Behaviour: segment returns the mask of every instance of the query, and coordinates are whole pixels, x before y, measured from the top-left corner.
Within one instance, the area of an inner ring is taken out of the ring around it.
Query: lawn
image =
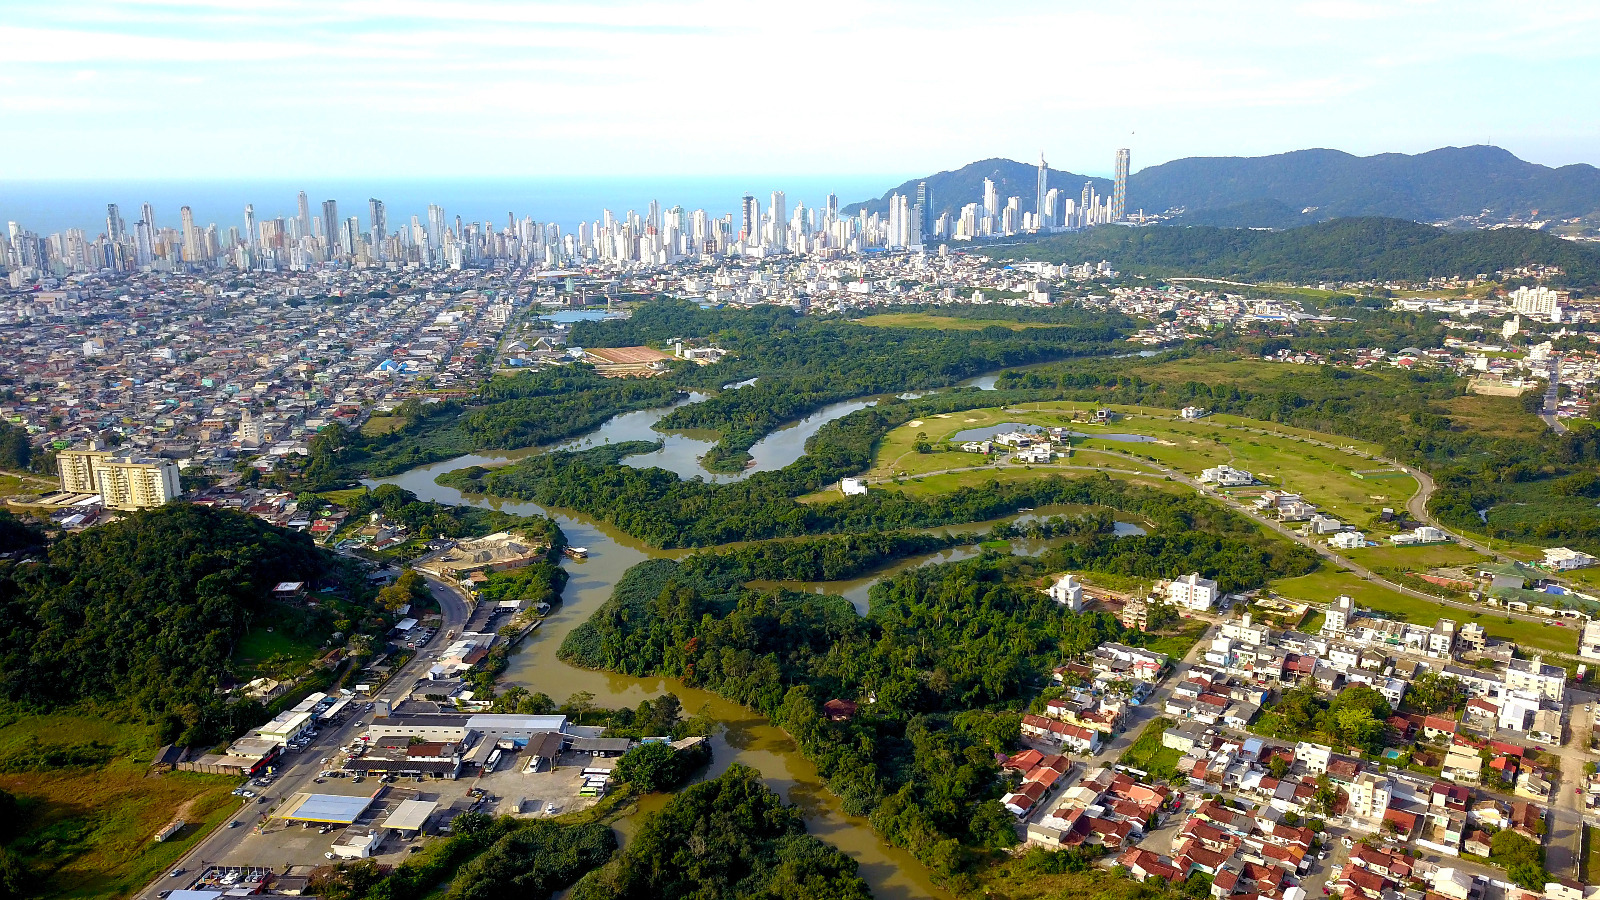
[[[321,653],[324,636],[315,630],[305,636],[298,636],[305,610],[274,604],[255,622],[234,648],[233,662],[238,674],[246,679],[261,675],[281,677],[300,673]]]
[[[1600,876],[1600,828],[1589,827],[1585,828],[1585,850],[1583,860],[1583,868],[1579,878],[1587,884],[1594,883],[1595,876]]]
[[[965,487],[977,487],[993,481],[1008,482],[1029,480],[1051,474],[1078,476],[1092,474],[1081,470],[1062,469],[1052,465],[1042,465],[1030,467],[1011,467],[1000,469],[984,469],[904,479],[899,485],[888,481],[872,487],[899,491],[911,497],[926,497],[943,495]],[[1135,476],[1119,475],[1113,472],[1111,476],[1157,485],[1164,484],[1158,476]]]
[[[1102,464],[1121,469],[1134,465],[1126,457],[1173,468],[1195,477],[1204,469],[1224,463],[1251,471],[1273,485],[1295,491],[1341,520],[1364,528],[1384,507],[1399,508],[1418,490],[1414,478],[1400,473],[1362,478],[1353,473],[1386,469],[1366,456],[1376,448],[1316,435],[1336,446],[1327,448],[1310,443],[1311,434],[1252,420],[1220,416],[1191,421],[1177,418],[1175,411],[1130,407],[1111,407],[1121,418],[1104,430],[1082,424],[1077,429],[1090,437],[1074,439],[1074,455],[1068,464]],[[938,444],[965,430],[986,429],[1009,422],[1048,427],[1072,425],[1075,417],[1093,408],[1092,404],[1038,404],[1021,408],[983,408],[913,420],[889,432],[882,441],[869,477],[882,478],[901,471],[909,475],[981,463],[979,455],[963,453],[917,453],[913,447],[919,439]],[[1096,437],[1096,433],[1138,434],[1155,440],[1135,442]]]
[[[889,327],[968,331],[997,326],[1016,331],[1032,328],[1061,327],[1050,323],[1026,323],[1009,320],[991,320],[944,316],[927,313],[887,313],[868,316],[855,320],[857,324],[875,327]]]
[[[1430,626],[1443,617],[1459,622],[1478,621],[1489,636],[1516,642],[1520,647],[1570,654],[1576,653],[1577,631],[1568,626],[1516,619],[1506,622],[1504,616],[1487,609],[1475,619],[1473,612],[1397,593],[1367,582],[1346,571],[1336,570],[1325,565],[1309,575],[1275,581],[1270,587],[1287,597],[1326,604],[1342,593],[1351,596],[1360,607],[1386,613],[1397,619]]]
[[[0,787],[18,796],[24,817],[19,837],[7,846],[21,854],[44,881],[44,896],[77,898],[130,896],[177,860],[205,834],[239,808],[241,802],[229,794],[240,782],[237,778],[178,773],[150,777],[146,768],[157,740],[149,727],[115,722],[108,717],[89,711],[19,717],[0,727],[0,756],[27,750],[33,740],[48,746],[100,742],[114,758],[104,766],[0,774]],[[179,816],[191,823],[174,840],[157,844],[150,839],[158,829]]]
[[[1162,737],[1166,730],[1173,725],[1172,720],[1158,717],[1150,722],[1141,733],[1138,739],[1126,750],[1118,761],[1122,765],[1146,771],[1152,778],[1165,780],[1176,775],[1176,765],[1181,756],[1178,751],[1163,745]]]
[[[1425,572],[1432,568],[1451,566],[1469,566],[1493,562],[1490,558],[1471,549],[1454,543],[1418,545],[1394,545],[1386,543],[1381,546],[1344,551],[1351,561],[1367,567],[1396,567],[1414,571]]]

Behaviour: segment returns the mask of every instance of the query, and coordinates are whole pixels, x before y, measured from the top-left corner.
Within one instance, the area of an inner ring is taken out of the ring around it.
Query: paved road
[[[1559,397],[1559,377],[1561,361],[1559,357],[1552,357],[1547,373],[1548,383],[1540,416],[1557,434],[1567,433],[1568,429],[1556,416]]]
[[[324,729],[317,739],[303,751],[287,754],[280,760],[278,777],[268,788],[249,787],[269,797],[272,802],[262,804],[252,798],[230,820],[244,821],[244,826],[231,828],[225,823],[198,843],[175,865],[189,870],[180,878],[168,878],[166,871],[140,895],[154,900],[159,890],[184,887],[206,867],[226,860],[252,830],[249,826],[284,798],[315,787],[314,780],[323,769],[322,760],[338,747],[347,745],[361,733],[368,718],[357,712],[334,730]],[[443,633],[458,632],[467,621],[470,610],[465,596],[442,580],[424,575],[441,609],[442,621],[440,631],[371,698],[394,701],[405,698],[426,673],[434,657],[424,649],[444,642]]]

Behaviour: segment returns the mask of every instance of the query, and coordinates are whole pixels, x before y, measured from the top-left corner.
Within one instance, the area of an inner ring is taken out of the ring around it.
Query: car
[[[166,890],[162,890],[157,893],[158,898],[167,898],[172,894],[172,890],[168,889]]]
[[[326,782],[326,778],[319,777],[314,779],[314,783],[318,784],[322,784]]]
[[[324,855],[326,859],[331,860],[335,858],[335,854],[331,851],[327,851]]]
[[[553,815],[558,811],[559,807],[554,803],[547,803],[545,810],[546,815]]]
[[[235,828],[243,826],[243,821],[235,820],[229,823],[228,828]]]
[[[176,867],[168,873],[168,877],[179,877],[185,873],[187,869],[180,867]]]
[[[261,796],[256,799],[259,804],[265,804],[270,802],[270,798],[266,796]]]
[[[239,795],[247,799],[253,798],[257,796],[256,792],[248,790],[242,790]]]

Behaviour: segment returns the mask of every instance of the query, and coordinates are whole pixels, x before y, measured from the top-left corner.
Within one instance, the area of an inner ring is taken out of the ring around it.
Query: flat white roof
[[[306,793],[295,794],[277,818],[290,821],[303,821],[350,825],[371,805],[372,797]]]
[[[466,725],[469,729],[481,732],[515,730],[526,730],[532,732],[557,732],[562,730],[567,722],[567,717],[560,715],[477,714],[468,718]]]
[[[405,831],[420,830],[439,805],[435,801],[407,800],[400,803],[382,825],[388,828]]]

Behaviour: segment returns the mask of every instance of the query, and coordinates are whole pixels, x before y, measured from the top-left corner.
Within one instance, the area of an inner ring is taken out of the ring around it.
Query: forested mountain
[[[1332,149],[1310,149],[1260,157],[1199,157],[1180,159],[1135,171],[1129,178],[1127,210],[1157,213],[1182,207],[1184,224],[1285,228],[1341,217],[1380,216],[1434,222],[1487,212],[1496,220],[1509,217],[1566,218],[1600,212],[1600,170],[1585,163],[1552,168],[1519,159],[1502,148],[1480,145],[1442,148],[1415,155],[1389,153],[1363,157]],[[918,182],[926,180],[934,193],[933,216],[982,200],[984,177],[996,180],[1002,204],[1008,196],[1021,196],[1023,210],[1033,210],[1037,165],[1003,159],[990,159],[901,184],[877,199],[851,205],[845,209],[885,213],[890,193],[914,195]],[[1110,191],[1110,181],[1051,169],[1050,184],[1076,199],[1087,180],[1103,195]]]
[[[1351,217],[1284,231],[1267,231],[1199,226],[1192,227],[1100,228],[1052,236],[1040,240],[985,249],[987,253],[1002,258],[1075,263],[1105,259],[1126,272],[1155,275],[1202,275],[1249,280],[1285,280],[1301,282],[1389,279],[1422,280],[1433,276],[1472,275],[1532,264],[1561,266],[1568,286],[1588,287],[1600,284],[1600,251],[1529,229],[1452,231],[1400,219]]]
[[[895,192],[915,199],[918,183],[926,181],[933,194],[932,219],[946,211],[957,216],[965,204],[983,201],[984,179],[994,179],[1001,205],[1011,196],[1022,197],[1022,210],[1033,211],[1037,189],[1037,164],[995,158],[974,162],[957,169],[907,181],[885,192],[881,197],[849,205],[841,211],[850,215],[865,207],[868,213],[887,215],[889,199]],[[1049,187],[1058,188],[1071,198],[1077,199],[1085,182],[1090,182],[1102,196],[1110,192],[1112,184],[1109,179],[1081,175],[1051,168],[1048,178]]]
[[[1130,176],[1128,208],[1156,212],[1176,207],[1187,208],[1191,221],[1221,224],[1218,211],[1290,214],[1294,219],[1240,221],[1244,225],[1276,227],[1351,216],[1384,216],[1432,222],[1489,212],[1498,219],[1513,215],[1558,219],[1600,212],[1600,169],[1582,164],[1551,168],[1522,160],[1502,148],[1480,145],[1442,148],[1415,155],[1391,153],[1362,157],[1332,149],[1310,149],[1262,157],[1199,157],[1182,159],[1143,169]]]

